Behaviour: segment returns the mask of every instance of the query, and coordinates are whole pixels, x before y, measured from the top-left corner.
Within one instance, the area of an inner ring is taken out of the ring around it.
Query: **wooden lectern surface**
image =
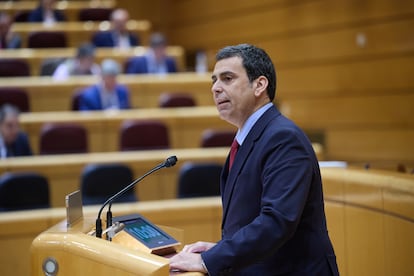
[[[58,262],[59,275],[117,275],[121,276],[126,275],[171,275],[203,275],[200,273],[178,273],[169,271],[169,260],[163,257],[141,251],[135,250],[103,239],[99,239],[89,234],[94,227],[95,220],[91,217],[80,221],[70,228],[66,227],[66,219],[41,234],[33,241],[31,249],[32,263],[32,275],[43,275],[42,268],[44,260],[48,258],[52,258]]]

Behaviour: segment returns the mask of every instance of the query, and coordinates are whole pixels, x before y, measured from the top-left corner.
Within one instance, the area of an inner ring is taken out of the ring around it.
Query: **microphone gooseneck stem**
[[[140,177],[135,180],[131,183],[122,189],[122,190],[111,197],[104,202],[99,211],[98,214],[96,221],[96,237],[101,238],[102,238],[102,227],[101,214],[106,205],[107,205],[120,196],[130,189],[137,183],[147,176],[156,171],[162,168],[167,166],[165,161],[152,169]]]
[[[109,203],[108,210],[106,214],[106,227],[107,229],[112,226],[112,214],[111,209],[112,203]],[[107,240],[111,241],[112,240],[110,236],[111,235],[107,235]]]

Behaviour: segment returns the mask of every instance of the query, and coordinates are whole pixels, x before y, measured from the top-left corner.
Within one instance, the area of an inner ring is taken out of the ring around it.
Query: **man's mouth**
[[[221,100],[219,100],[217,101],[217,105],[225,104],[226,103],[231,102],[229,100],[225,99]]]

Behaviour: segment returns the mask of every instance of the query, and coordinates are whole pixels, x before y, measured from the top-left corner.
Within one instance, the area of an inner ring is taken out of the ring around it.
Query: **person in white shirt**
[[[76,58],[68,59],[62,62],[56,69],[53,74],[53,80],[67,80],[70,76],[83,75],[100,75],[100,66],[95,63],[95,49],[93,45],[87,43],[83,44],[78,48]]]

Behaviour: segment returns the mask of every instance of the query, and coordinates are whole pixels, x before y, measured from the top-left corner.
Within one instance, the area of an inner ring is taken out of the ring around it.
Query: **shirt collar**
[[[273,104],[271,101],[260,108],[251,115],[250,116],[246,121],[242,128],[238,129],[238,130],[235,138],[240,146],[243,142],[246,138],[250,131],[258,120]]]

